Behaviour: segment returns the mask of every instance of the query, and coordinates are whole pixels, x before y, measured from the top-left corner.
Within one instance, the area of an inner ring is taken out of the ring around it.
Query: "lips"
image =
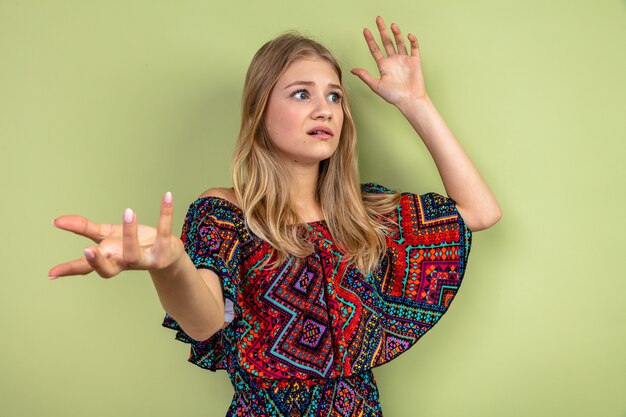
[[[331,129],[325,126],[316,126],[309,130],[307,133],[309,135],[317,138],[324,139],[332,138],[334,135]]]

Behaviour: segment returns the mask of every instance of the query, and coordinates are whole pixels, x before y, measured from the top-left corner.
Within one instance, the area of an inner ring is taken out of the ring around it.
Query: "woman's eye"
[[[328,97],[329,101],[334,103],[338,103],[340,102],[342,97],[341,94],[334,92],[332,93],[330,93]]]
[[[308,92],[307,94],[306,90],[298,90],[292,94],[292,98],[293,97],[299,100],[304,100],[308,98]]]

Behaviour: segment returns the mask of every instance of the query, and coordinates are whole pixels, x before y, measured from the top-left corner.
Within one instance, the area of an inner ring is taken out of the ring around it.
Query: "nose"
[[[317,100],[317,101],[313,110],[311,116],[314,119],[330,120],[333,116],[333,112],[330,105],[326,99]]]

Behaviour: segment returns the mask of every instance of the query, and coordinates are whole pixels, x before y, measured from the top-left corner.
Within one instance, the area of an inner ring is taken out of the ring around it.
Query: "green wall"
[[[238,127],[239,102],[246,66],[259,45],[286,29],[298,29],[318,38],[336,52],[343,64],[359,130],[362,179],[418,193],[444,190],[428,151],[400,115],[346,70],[359,66],[375,69],[360,32],[379,13],[420,39],[427,88],[433,101],[493,189],[505,215],[494,228],[475,234],[465,284],[444,320],[412,349],[376,372],[385,416],[462,417],[518,416],[619,417],[626,415],[626,283],[623,262],[625,221],[626,9],[625,1],[388,1],[244,2],[174,1],[0,1],[0,174],[2,222],[0,297],[4,325],[0,353],[0,416],[224,416],[233,392],[225,372],[211,373],[187,363],[188,347],[173,340],[173,332],[161,327],[162,310],[147,273],[128,273],[108,281],[92,275],[48,281],[47,272],[51,265],[80,256],[87,240],[52,228],[51,221],[56,215],[75,213],[103,222],[120,222],[125,206],[134,208],[140,222],[155,224],[161,193],[173,191],[178,231],[188,204],[208,186],[230,186],[228,166]]]

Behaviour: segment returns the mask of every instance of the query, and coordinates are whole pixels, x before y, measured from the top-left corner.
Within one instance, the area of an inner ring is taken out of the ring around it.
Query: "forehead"
[[[318,57],[308,57],[298,59],[291,63],[277,81],[277,85],[284,85],[296,81],[310,81],[322,84],[326,84],[330,83],[340,85],[340,81],[338,75],[332,65],[325,59]]]

